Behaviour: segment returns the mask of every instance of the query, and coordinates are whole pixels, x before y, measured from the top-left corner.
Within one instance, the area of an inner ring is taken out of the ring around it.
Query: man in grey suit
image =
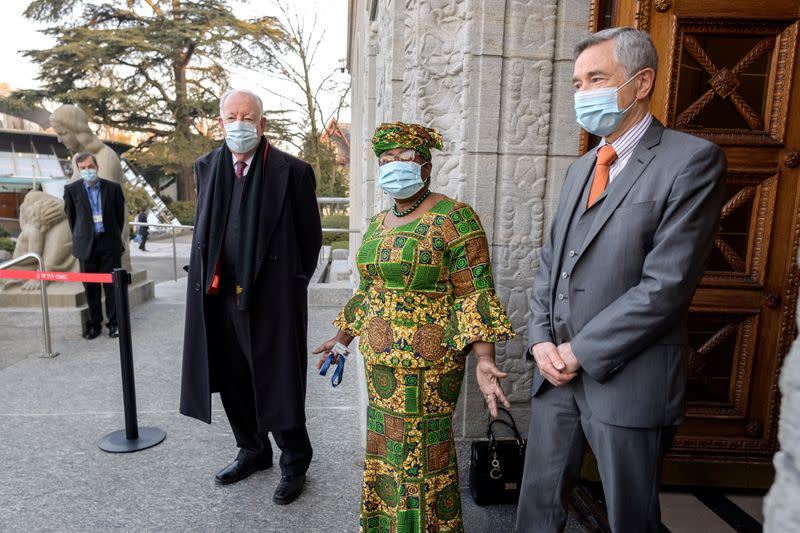
[[[543,533],[562,530],[567,516],[561,498],[565,487],[578,476],[586,437],[597,459],[612,531],[623,533],[655,532],[660,530],[659,464],[682,420],[685,386],[686,312],[704,270],[723,201],[724,154],[715,144],[662,126],[648,111],[657,68],[657,52],[647,33],[629,28],[611,28],[589,36],[576,47],[574,74],[576,119],[584,129],[602,138],[600,144],[569,166],[547,244],[543,246],[530,300],[528,357],[535,360],[532,408],[528,446],[516,524],[517,531]]]

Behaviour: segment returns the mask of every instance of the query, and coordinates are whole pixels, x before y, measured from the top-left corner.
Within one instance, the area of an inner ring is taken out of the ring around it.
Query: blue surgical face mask
[[[87,182],[92,182],[96,181],[97,177],[97,170],[91,168],[89,169],[81,169],[80,172],[81,178]]]
[[[637,73],[620,86],[616,88],[612,87],[595,89],[576,92],[574,96],[574,106],[577,123],[586,131],[596,136],[604,137],[612,133],[617,129],[625,114],[629,110],[636,104],[636,98],[625,110],[618,110],[618,91],[635,78]]]
[[[383,164],[379,168],[379,179],[378,183],[381,189],[394,199],[399,200],[403,200],[412,197],[424,187],[424,183],[421,176],[421,165],[414,162],[398,161],[394,161]]]
[[[256,126],[254,124],[242,121],[236,121],[225,124],[226,142],[230,150],[237,153],[246,153],[255,148],[258,144],[260,139],[258,135]]]

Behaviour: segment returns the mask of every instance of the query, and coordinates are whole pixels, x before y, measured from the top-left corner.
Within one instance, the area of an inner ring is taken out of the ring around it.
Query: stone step
[[[78,284],[58,284],[80,287],[79,293],[60,294],[56,291],[52,291],[48,288],[49,315],[51,328],[73,328],[81,331],[88,320],[88,308],[82,286]],[[0,291],[0,329],[8,327],[17,327],[21,325],[40,325],[42,321],[41,300],[38,292],[22,294],[15,300]],[[155,286],[153,280],[144,280],[129,286],[129,301],[131,309],[154,298]],[[26,304],[24,305],[6,305],[9,301]],[[71,306],[63,305],[66,302],[73,302]],[[54,301],[62,305],[53,305]]]
[[[310,306],[343,306],[349,300],[353,293],[352,287],[349,281],[345,282],[333,283],[310,283],[308,290],[308,301]]]
[[[48,304],[51,309],[62,308],[73,309],[87,305],[84,290],[82,283],[47,283]],[[0,289],[0,309],[9,308],[41,308],[41,300],[38,282],[34,282],[33,290],[24,290],[18,285],[9,289]],[[137,305],[142,302],[153,298],[154,293],[153,282],[148,280],[146,270],[141,270],[132,273],[132,282],[129,293],[131,300],[131,305]]]

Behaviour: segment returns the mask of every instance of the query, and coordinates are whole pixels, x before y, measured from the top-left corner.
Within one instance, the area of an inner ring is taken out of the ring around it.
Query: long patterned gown
[[[360,524],[362,533],[463,532],[457,466],[452,427],[452,417],[463,379],[468,348],[475,341],[493,342],[506,341],[515,334],[494,289],[487,239],[478,217],[470,206],[445,197],[419,219],[396,228],[385,228],[386,211],[372,219],[356,258],[361,279],[360,286],[334,322],[338,328],[360,338],[360,349],[365,361],[368,392],[368,429]]]

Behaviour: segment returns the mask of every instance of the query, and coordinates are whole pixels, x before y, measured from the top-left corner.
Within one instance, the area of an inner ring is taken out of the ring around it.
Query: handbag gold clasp
[[[502,478],[502,471],[500,467],[500,463],[496,453],[496,449],[492,449],[493,454],[491,463],[492,467],[489,473],[489,475],[491,478],[496,480]]]

